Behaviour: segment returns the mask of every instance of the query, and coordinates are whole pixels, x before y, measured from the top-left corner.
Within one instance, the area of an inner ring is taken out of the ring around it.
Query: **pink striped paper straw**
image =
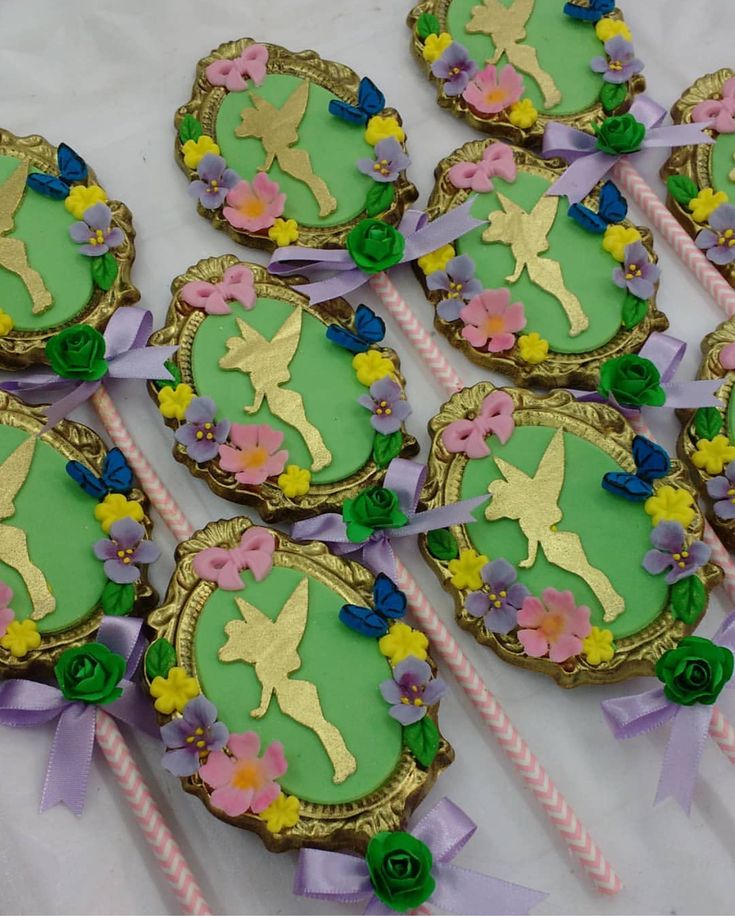
[[[710,734],[717,744],[720,749],[728,758],[733,765],[735,765],[735,728],[723,715],[719,708],[715,707],[710,725]]]

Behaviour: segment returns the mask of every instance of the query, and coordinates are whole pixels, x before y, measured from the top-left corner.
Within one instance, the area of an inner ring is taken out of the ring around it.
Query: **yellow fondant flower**
[[[690,200],[687,206],[692,213],[693,219],[698,222],[702,223],[706,222],[712,213],[722,204],[728,202],[728,195],[723,191],[716,192],[711,188],[705,188],[699,191],[698,195]]]
[[[415,630],[405,623],[397,622],[391,625],[388,633],[379,640],[379,651],[389,659],[393,667],[410,655],[424,661],[427,657],[428,638],[421,632]]]
[[[289,464],[284,472],[278,476],[278,485],[286,497],[292,498],[305,495],[310,489],[311,474],[309,470],[294,464]]]
[[[293,827],[298,821],[300,813],[300,802],[296,796],[287,796],[283,792],[265,809],[258,816],[265,821],[268,829],[271,833],[278,833],[287,828]]]
[[[285,219],[278,217],[268,231],[269,238],[279,246],[287,246],[296,242],[299,237],[299,232],[298,223],[293,219]]]
[[[4,337],[12,331],[14,324],[12,317],[2,309],[0,309],[0,337]]]
[[[19,658],[24,656],[32,650],[38,648],[41,642],[41,636],[38,632],[36,622],[30,619],[23,620],[12,620],[8,625],[5,634],[0,640],[0,645],[9,651],[11,655]]]
[[[479,554],[473,549],[465,549],[460,552],[459,557],[449,561],[448,568],[451,575],[451,582],[456,588],[477,590],[481,588],[483,583],[481,576],[481,570],[488,562],[488,557],[483,554]]]
[[[609,661],[613,658],[615,651],[613,640],[613,635],[610,630],[593,627],[587,637],[583,639],[583,654],[590,665],[596,666]]]
[[[99,521],[104,532],[108,533],[113,523],[124,518],[130,518],[140,523],[144,517],[143,506],[137,501],[127,499],[123,494],[113,493],[106,496],[94,509],[94,516]]]
[[[368,122],[364,137],[367,143],[374,146],[382,140],[393,137],[401,144],[405,139],[405,132],[395,116],[385,116],[375,115]]]
[[[637,242],[641,239],[641,234],[635,227],[618,224],[614,224],[607,227],[603,236],[602,244],[603,249],[611,254],[614,259],[622,263],[625,257],[625,249],[627,245]]]
[[[71,188],[69,195],[65,198],[64,203],[65,208],[78,220],[82,219],[83,215],[88,208],[98,203],[106,203],[108,199],[106,193],[100,186],[94,184],[89,186],[80,185],[76,185]]]
[[[700,439],[697,443],[697,449],[692,455],[692,460],[696,467],[703,469],[709,474],[713,475],[721,473],[725,465],[735,458],[735,448],[726,436],[720,434],[715,436],[712,440]]]
[[[195,679],[187,675],[182,667],[174,666],[169,671],[166,677],[156,676],[150,684],[150,695],[155,698],[154,706],[156,710],[164,714],[171,714],[175,711],[182,713],[187,703],[200,693]]]
[[[159,390],[157,394],[160,413],[165,417],[183,421],[188,407],[194,396],[191,386],[185,383],[181,383],[175,387],[171,386],[166,386]]]
[[[632,41],[632,34],[627,24],[619,20],[608,18],[602,18],[597,23],[595,27],[596,36],[603,43],[619,35],[628,41]]]
[[[647,499],[644,505],[644,509],[651,518],[653,527],[665,520],[678,521],[686,528],[696,515],[693,506],[693,497],[688,491],[667,485],[660,486],[655,494]]]
[[[518,337],[518,343],[521,359],[530,364],[539,364],[543,362],[548,358],[549,348],[549,343],[537,331]]]
[[[529,128],[535,124],[538,118],[538,112],[529,98],[524,98],[512,104],[510,107],[508,116],[511,123],[515,126],[524,129]]]
[[[418,264],[422,271],[427,276],[437,271],[443,271],[450,260],[455,257],[456,252],[454,248],[451,244],[447,244],[431,252],[418,259]]]
[[[431,63],[439,59],[453,41],[452,35],[446,32],[439,34],[429,34],[426,39],[423,50],[423,56],[425,60]]]
[[[221,149],[211,136],[203,134],[197,140],[189,139],[184,143],[182,148],[185,165],[190,169],[196,169],[200,162],[208,153],[219,154]]]
[[[356,373],[358,381],[367,388],[383,377],[394,375],[394,366],[390,359],[384,356],[377,350],[369,350],[363,353],[356,354],[351,362]]]

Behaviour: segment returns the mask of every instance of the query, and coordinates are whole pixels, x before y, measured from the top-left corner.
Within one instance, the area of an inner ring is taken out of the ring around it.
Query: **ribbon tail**
[[[46,423],[40,433],[47,432],[72,411],[90,398],[102,383],[98,380],[93,382],[83,382],[77,386],[67,395],[50,405],[47,412]]]
[[[465,915],[515,915],[526,914],[535,906],[547,898],[547,893],[512,883],[490,876],[447,864],[437,864],[433,871],[437,884],[435,891],[427,903],[439,909]]]
[[[372,888],[366,863],[363,858],[335,852],[312,849],[301,849],[294,878],[293,891],[295,895],[311,898],[348,903],[356,903],[364,900],[372,895]]]
[[[156,380],[170,378],[170,374],[164,364],[177,350],[177,346],[138,347],[113,358],[109,363],[108,372],[109,378],[140,379],[152,379]]]
[[[368,282],[369,276],[359,269],[355,269],[343,272],[324,280],[296,286],[294,288],[299,292],[309,297],[310,304],[314,305],[331,299],[340,297],[359,288]]]
[[[121,697],[111,703],[104,705],[103,710],[119,720],[155,738],[160,738],[160,731],[156,721],[153,707],[139,685],[123,679],[121,683],[124,692]]]
[[[291,537],[298,541],[320,540],[331,544],[337,543],[351,545],[354,550],[359,549],[360,543],[351,543],[347,535],[346,526],[341,515],[334,513],[330,513],[305,520],[298,521],[292,525],[290,533]]]
[[[671,125],[656,127],[649,130],[642,144],[642,148],[673,147],[690,145],[709,144],[714,143],[714,138],[704,133],[703,128],[710,126],[712,122],[697,122],[693,123]]]
[[[590,154],[574,161],[557,181],[546,191],[546,195],[553,196],[566,196],[571,204],[580,203],[592,189],[615,165],[619,157],[599,151]]]
[[[677,705],[666,698],[662,686],[640,694],[610,699],[602,702],[601,707],[607,723],[616,738],[620,740],[629,739],[658,728],[675,716],[678,709]]]
[[[450,526],[475,522],[473,511],[479,506],[487,502],[490,495],[482,495],[477,497],[450,504],[415,514],[407,525],[400,528],[388,530],[388,535],[398,537],[412,535]]]
[[[735,612],[731,612],[724,620],[713,637],[713,642],[721,646],[726,647],[735,653]],[[728,686],[735,686],[735,682],[731,681]]]
[[[712,705],[695,705],[687,707],[680,707],[674,720],[661,771],[655,802],[656,804],[672,796],[685,812],[689,815],[701,757],[709,730],[713,709]]]
[[[394,552],[389,538],[386,533],[381,533],[377,540],[365,543],[362,549],[362,562],[375,573],[383,573],[393,581],[397,581],[397,575]]]
[[[40,806],[41,813],[63,801],[75,815],[80,816],[84,808],[95,735],[96,710],[92,705],[75,704],[68,706],[60,716],[50,753]]]
[[[412,261],[457,239],[474,229],[487,223],[487,220],[480,220],[472,217],[471,210],[478,197],[474,194],[464,204],[428,223],[406,238],[406,244],[401,263]]]
[[[665,406],[669,408],[693,408],[711,406],[721,407],[723,403],[716,393],[722,384],[722,379],[714,380],[700,380],[677,383],[665,383],[663,387],[666,394]]]
[[[390,463],[387,469],[383,484],[385,488],[392,490],[397,494],[401,509],[407,516],[414,513],[426,479],[427,471],[426,465],[404,459],[394,458]]]

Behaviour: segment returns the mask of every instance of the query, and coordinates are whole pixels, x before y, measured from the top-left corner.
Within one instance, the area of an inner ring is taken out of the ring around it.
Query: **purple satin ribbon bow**
[[[311,303],[315,304],[344,295],[359,288],[370,280],[371,275],[358,268],[347,249],[309,249],[298,246],[287,246],[276,250],[268,266],[269,271],[276,276],[304,275],[308,278],[319,272],[331,272],[335,275],[321,281],[300,285],[294,288],[309,297]],[[405,238],[405,250],[398,264],[413,261],[453,241],[487,221],[473,218],[470,212],[476,199],[473,195],[461,206],[429,222],[423,211],[409,210],[404,215],[399,230]]]
[[[482,496],[418,513],[416,507],[426,476],[426,466],[412,461],[396,458],[390,462],[382,486],[396,492],[401,510],[410,520],[401,528],[377,529],[367,541],[353,542],[348,537],[346,524],[340,514],[330,513],[297,522],[292,526],[291,536],[299,541],[317,540],[327,543],[335,554],[340,555],[361,551],[361,561],[376,573],[382,572],[392,579],[396,579],[395,557],[391,539],[413,535],[453,525],[474,522],[473,510],[487,500],[489,496]]]
[[[59,718],[49,757],[40,806],[41,812],[63,801],[77,816],[82,814],[85,801],[95,736],[97,706],[67,699],[57,687],[29,680],[12,679],[0,684],[0,724],[15,727],[31,727]],[[106,713],[155,737],[159,734],[152,708],[139,686],[130,681],[141,659],[146,643],[141,631],[143,623],[140,619],[105,617],[99,629],[97,641],[126,659],[127,664],[124,678],[118,683],[124,692],[118,699],[103,706]]]
[[[614,155],[598,150],[596,136],[557,122],[547,124],[543,140],[543,156],[547,158],[559,157],[570,163],[569,167],[546,193],[555,196],[567,196],[570,203],[579,203],[605,175],[609,173],[623,154]],[[667,111],[647,95],[639,95],[630,107],[630,113],[646,127],[646,134],[641,146],[642,150],[655,147],[674,147],[714,142],[713,138],[702,132],[713,123],[706,122],[660,126]]]
[[[654,805],[672,796],[687,814],[690,810],[701,758],[714,710],[714,705],[694,704],[690,706],[679,705],[666,698],[663,687],[658,687],[642,694],[612,699],[602,702],[601,706],[607,722],[617,739],[629,739],[654,730],[672,719],[672,728],[661,771]],[[725,619],[712,641],[735,652],[735,611]],[[735,688],[735,683],[731,680],[726,687]]]
[[[455,866],[449,865],[476,831],[476,824],[449,799],[444,798],[417,823],[411,834],[430,848],[433,858],[432,876],[437,886],[426,903],[443,911],[468,915],[511,915],[524,914],[547,897],[546,893]],[[366,915],[388,915],[396,913],[374,895],[366,860],[352,855],[313,849],[301,849],[293,887],[294,894],[305,897],[351,904],[367,900]]]
[[[176,350],[177,346],[145,346],[154,328],[151,312],[134,307],[120,307],[111,317],[103,334],[106,343],[105,358],[108,364],[107,374],[102,378],[162,380],[173,378],[164,364]],[[72,387],[70,391],[50,406],[44,431],[53,427],[73,410],[92,396],[102,383],[102,379],[91,381],[79,381],[62,377],[48,370],[34,370],[28,373],[15,374],[14,379],[0,383],[0,389],[23,396],[31,395],[34,401],[48,399],[59,389]]]

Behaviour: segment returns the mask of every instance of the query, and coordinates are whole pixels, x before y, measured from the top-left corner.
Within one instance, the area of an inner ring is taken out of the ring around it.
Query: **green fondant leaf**
[[[723,426],[723,419],[719,411],[714,407],[702,407],[697,410],[695,416],[695,430],[698,438],[710,440],[720,433]]]
[[[683,175],[672,175],[667,180],[667,187],[670,194],[677,202],[685,206],[694,198],[698,195],[699,190],[695,182],[687,176]]]
[[[159,638],[150,645],[145,655],[145,670],[148,680],[151,681],[157,676],[166,677],[169,671],[176,663],[176,653],[172,644],[164,638]]]
[[[600,101],[606,113],[612,112],[625,102],[628,92],[626,83],[618,84],[604,82],[600,94]]]
[[[392,460],[400,454],[403,440],[402,435],[400,431],[396,431],[388,435],[379,433],[376,434],[373,446],[373,459],[378,467],[383,468],[387,466]]]
[[[104,291],[108,291],[112,286],[118,274],[118,265],[114,256],[108,251],[102,256],[91,258],[91,272],[93,281],[96,286]]]
[[[389,182],[375,182],[367,193],[365,209],[368,217],[375,217],[383,213],[389,209],[394,199],[395,192],[393,184]]]
[[[179,125],[179,138],[182,145],[189,140],[197,141],[203,132],[201,124],[197,118],[190,114],[186,114]]]
[[[155,380],[153,383],[156,389],[160,390],[166,387],[175,387],[179,385],[181,381],[181,373],[177,365],[172,360],[166,360],[164,365],[169,371],[173,377],[172,379]]]
[[[128,614],[132,611],[135,600],[135,587],[131,584],[120,584],[108,581],[103,590],[101,598],[101,602],[103,610],[106,615],[117,616],[123,616]]]
[[[459,548],[456,539],[449,529],[444,528],[428,532],[426,539],[426,546],[429,553],[435,558],[439,560],[446,561],[453,560],[459,556]]]
[[[432,763],[438,751],[440,741],[437,726],[429,716],[425,715],[421,720],[403,728],[403,736],[405,744],[422,766],[428,768]]]
[[[630,293],[628,293],[624,302],[622,312],[622,323],[625,328],[630,330],[642,321],[647,312],[648,306],[648,302],[637,297]]]
[[[673,616],[687,624],[693,624],[706,608],[707,598],[705,587],[698,576],[693,575],[680,580],[671,587],[671,612]]]
[[[425,42],[427,37],[432,34],[439,34],[441,26],[439,20],[435,15],[428,13],[423,13],[418,19],[416,27],[416,33],[421,40]]]

